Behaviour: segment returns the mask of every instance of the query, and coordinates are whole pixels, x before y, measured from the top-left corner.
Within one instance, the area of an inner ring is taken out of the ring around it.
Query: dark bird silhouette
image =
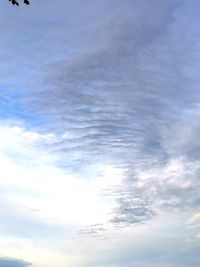
[[[19,4],[18,0],[8,0],[11,1],[13,5],[19,6]],[[30,4],[29,0],[24,0],[24,4],[29,5],[30,5]]]
[[[8,0],[13,2],[11,3],[14,5],[20,6],[19,5],[19,3],[15,0]]]

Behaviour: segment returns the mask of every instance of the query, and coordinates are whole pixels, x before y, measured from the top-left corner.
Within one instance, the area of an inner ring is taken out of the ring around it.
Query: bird
[[[19,5],[19,3],[15,0],[8,0],[13,2],[11,3],[14,5],[20,6]]]
[[[11,1],[13,5],[19,6],[19,2],[16,0],[8,0]],[[24,0],[24,4],[29,5],[30,5],[30,4],[29,0]]]

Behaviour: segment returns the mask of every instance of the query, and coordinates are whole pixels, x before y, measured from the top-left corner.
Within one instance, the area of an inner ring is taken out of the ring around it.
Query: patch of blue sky
[[[48,122],[48,118],[44,116],[37,116],[31,113],[31,111],[27,109],[23,102],[23,94],[20,89],[19,91],[18,89],[14,90],[11,86],[1,85],[0,88],[0,120],[3,121],[12,122],[17,124],[26,125],[27,128],[39,129],[44,128],[41,126]]]

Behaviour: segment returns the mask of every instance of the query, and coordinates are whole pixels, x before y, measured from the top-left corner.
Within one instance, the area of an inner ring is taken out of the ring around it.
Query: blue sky
[[[199,191],[200,157],[199,137],[200,131],[200,96],[199,92],[200,46],[200,3],[196,0],[85,0],[61,0],[56,2],[52,0],[32,0],[30,6],[21,5],[15,8],[6,0],[1,2],[0,13],[1,42],[0,47],[0,231],[0,266],[15,267],[67,267],[198,267],[200,263],[200,195]]]

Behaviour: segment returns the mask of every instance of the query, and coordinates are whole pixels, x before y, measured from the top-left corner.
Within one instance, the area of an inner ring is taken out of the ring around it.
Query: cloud
[[[195,236],[198,238],[200,238],[200,232]]]
[[[107,230],[103,224],[92,224],[94,225],[89,225],[85,227],[80,229],[78,232],[79,235],[83,235],[96,237],[105,237],[106,235]]]
[[[32,266],[32,264],[21,260],[6,258],[0,258],[0,267],[25,267]]]
[[[83,172],[67,171],[59,167],[57,163],[57,156],[53,157],[46,146],[51,144],[52,138],[53,140],[57,137],[50,133],[42,134],[38,132],[29,130],[25,127],[14,122],[8,124],[0,122],[0,136],[1,140],[0,149],[0,159],[2,164],[1,169],[0,189],[1,211],[0,209],[1,225],[0,234],[6,235],[19,236],[24,238],[39,239],[45,236],[49,236],[49,239],[55,239],[55,232],[57,237],[61,234],[62,238],[68,232],[72,231],[76,232],[80,228],[87,224],[105,222],[112,207],[113,203],[103,199],[99,198],[104,188],[117,184],[121,177],[120,169],[110,165],[105,166],[100,164],[95,166],[92,172]],[[94,180],[90,179],[95,176]],[[73,224],[77,225],[74,228]]]
[[[97,164],[118,166],[122,171],[122,180],[117,187],[107,189],[109,196],[115,198],[115,206],[109,222],[126,225],[145,222],[156,216],[156,209],[171,210],[191,210],[198,206],[199,200],[198,188],[199,156],[197,144],[199,130],[198,123],[199,119],[198,88],[199,79],[196,70],[199,63],[195,59],[198,49],[198,30],[189,25],[196,25],[199,17],[198,8],[198,3],[194,0],[192,4],[187,1],[183,3],[179,1],[153,1],[150,8],[146,1],[140,2],[136,1],[110,8],[110,13],[103,21],[100,13],[93,26],[94,31],[98,29],[100,33],[96,42],[88,43],[86,48],[77,51],[77,55],[45,66],[42,72],[42,79],[36,75],[33,79],[41,86],[34,91],[34,85],[24,100],[24,105],[29,107],[33,115],[46,117],[45,127],[50,129],[54,135],[58,136],[57,140],[48,147],[52,153],[57,153],[60,158],[60,166],[64,168],[79,172],[93,172]],[[142,178],[149,174],[149,179]]]
[[[129,157],[129,150],[132,155],[131,159],[140,152],[154,153],[162,155],[162,151],[159,147],[159,132],[156,130],[159,118],[157,117],[160,98],[156,100],[157,89],[153,92],[152,83],[147,76],[145,78],[147,86],[142,83],[143,75],[151,70],[144,70],[144,66],[140,66],[143,59],[143,50],[148,49],[149,42],[157,35],[159,36],[162,26],[164,28],[167,22],[161,19],[158,30],[152,17],[150,15],[148,20],[137,19],[138,14],[131,5],[125,8],[124,13],[129,12],[128,7],[134,12],[135,16],[117,15],[113,14],[111,19],[102,25],[103,36],[100,44],[96,44],[97,48],[85,52],[77,58],[57,63],[49,67],[49,75],[47,71],[47,75],[46,82],[41,84],[42,90],[40,93],[40,99],[34,97],[37,104],[40,110],[39,114],[44,114],[50,117],[54,125],[55,131],[67,131],[73,138],[67,142],[59,142],[57,148],[63,151],[73,151],[70,156],[76,161],[76,156],[73,150],[82,151],[86,151],[81,156],[83,161],[100,160],[101,154],[109,160],[110,156],[117,161],[121,152],[124,154],[125,163]],[[147,120],[151,121],[152,125],[152,129],[150,132]],[[147,119],[146,113],[147,109],[152,109]],[[142,19],[146,15],[147,9],[142,14]],[[138,118],[141,118],[140,123],[136,123]],[[140,76],[136,79],[137,72]],[[151,55],[156,51],[150,51]],[[146,32],[151,32],[151,36]],[[146,144],[141,141],[145,140]],[[164,15],[167,17],[168,13]],[[148,81],[150,84],[148,88]]]
[[[8,125],[1,122],[0,137],[1,182],[0,198],[1,202],[1,234],[30,240],[34,245],[28,253],[37,261],[37,266],[54,266],[59,260],[59,266],[89,267],[94,266],[130,267],[134,266],[179,267],[198,266],[199,258],[198,254],[199,248],[198,229],[198,216],[200,199],[199,190],[199,175],[200,167],[199,148],[200,120],[199,103],[199,35],[200,15],[199,0],[178,1],[166,0],[152,0],[150,6],[148,0],[121,1],[116,0],[100,1],[59,1],[60,6],[50,0],[43,14],[46,1],[34,1],[26,15],[21,8],[15,16],[15,25],[13,25],[13,13],[6,13],[6,25],[13,29],[3,33],[0,56],[4,63],[0,68],[1,86],[0,101],[1,107],[0,116],[9,118]],[[51,247],[60,252],[54,257],[50,249],[46,255],[41,249],[36,253],[37,245]],[[22,39],[16,31],[18,25],[22,25]],[[27,255],[25,245],[23,251],[17,250],[16,254]]]
[[[131,224],[143,223],[144,222],[149,220],[153,217],[155,216],[155,212],[150,208],[148,204],[145,200],[145,196],[143,197],[139,195],[139,192],[137,192],[138,195],[132,192],[129,196],[130,197],[122,197],[117,199],[118,205],[117,209],[114,212],[113,218],[111,220],[112,223],[119,226],[125,226]],[[144,192],[141,193],[144,194]]]
[[[191,227],[195,227],[193,228],[200,227],[200,213],[197,213],[193,215],[187,222],[188,226]]]

